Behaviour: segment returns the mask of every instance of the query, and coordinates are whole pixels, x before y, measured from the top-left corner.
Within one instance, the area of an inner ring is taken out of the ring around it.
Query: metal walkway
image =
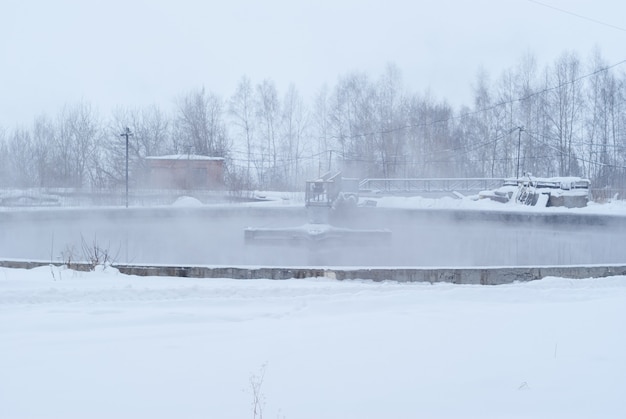
[[[427,192],[432,193],[477,192],[499,188],[503,185],[505,178],[396,178],[392,179],[386,178],[373,178],[362,180],[359,185],[359,193],[394,194],[419,193]]]

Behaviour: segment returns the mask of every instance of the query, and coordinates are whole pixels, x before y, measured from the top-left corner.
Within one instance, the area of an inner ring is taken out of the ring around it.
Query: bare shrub
[[[75,247],[72,245],[66,245],[65,249],[61,251],[60,257],[63,264],[69,269],[75,268],[74,264],[76,264],[77,260],[77,255]]]
[[[114,256],[110,251],[110,244],[104,247],[99,244],[95,236],[91,244],[86,241],[82,235],[81,237],[81,245],[83,260],[87,263],[90,270],[94,270],[96,266],[100,266],[101,265],[105,267],[114,263],[118,256],[119,250]]]
[[[106,267],[112,265],[118,259],[119,249],[114,255],[110,250],[110,245],[104,246],[100,245],[95,236],[91,243],[87,242],[81,234],[81,244],[78,250],[73,244],[69,244],[61,251],[60,258],[62,263],[70,270],[89,271],[95,270],[96,266],[102,266]]]
[[[250,384],[253,398],[252,402],[253,412],[253,419],[263,419],[263,407],[265,398],[261,390],[262,385],[264,380],[267,364],[263,364],[260,369],[258,375],[254,374],[250,376]]]

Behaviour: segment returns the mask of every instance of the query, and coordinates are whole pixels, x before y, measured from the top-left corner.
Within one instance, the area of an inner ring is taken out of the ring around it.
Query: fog
[[[522,266],[616,263],[624,262],[621,242],[626,232],[626,223],[619,218],[584,215],[543,214],[517,214],[493,212],[381,208],[358,208],[346,215],[330,217],[333,225],[355,229],[387,229],[391,231],[391,241],[376,243],[365,239],[358,244],[335,241],[296,245],[288,239],[280,245],[245,244],[244,233],[245,228],[275,228],[298,227],[309,223],[306,209],[297,207],[280,208],[220,207],[197,208],[36,210],[19,212],[5,211],[0,219],[0,253],[4,259],[22,259],[61,262],[85,260],[83,247],[92,248],[96,245],[106,250],[114,263],[182,265],[371,266]]]
[[[112,0],[105,2],[4,0],[0,17],[0,46],[3,69],[2,99],[0,103],[0,125],[28,124],[38,112],[53,113],[65,104],[84,99],[92,101],[105,111],[118,106],[142,106],[155,103],[167,105],[182,92],[201,85],[221,95],[230,94],[244,73],[254,80],[274,79],[282,91],[292,82],[309,98],[326,83],[332,83],[339,75],[357,69],[370,73],[379,73],[387,62],[396,62],[407,76],[407,83],[416,91],[429,90],[457,105],[470,103],[474,76],[481,67],[499,73],[527,51],[536,52],[539,62],[548,62],[566,50],[590,51],[594,46],[600,46],[608,62],[613,63],[623,59],[623,31],[528,1],[486,1],[470,2],[455,0],[432,2],[330,0],[303,2],[230,0],[226,2]],[[621,24],[626,5],[613,0],[581,1],[550,0],[549,4],[601,22]]]

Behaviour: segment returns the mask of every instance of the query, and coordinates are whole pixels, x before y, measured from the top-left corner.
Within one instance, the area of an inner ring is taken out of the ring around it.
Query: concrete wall
[[[323,268],[305,267],[249,267],[173,266],[153,266],[122,264],[113,266],[123,274],[141,276],[162,276],[196,278],[268,279],[276,280],[323,277],[340,280],[361,279],[377,281],[416,282],[445,282],[459,284],[499,285],[518,281],[523,282],[555,276],[575,279],[605,277],[619,275],[626,275],[626,265],[559,266],[529,267],[494,267],[472,268]],[[0,262],[0,267],[23,269],[28,269],[52,265],[47,261],[17,261],[5,260]],[[74,263],[72,269],[85,271],[91,268],[87,263]]]

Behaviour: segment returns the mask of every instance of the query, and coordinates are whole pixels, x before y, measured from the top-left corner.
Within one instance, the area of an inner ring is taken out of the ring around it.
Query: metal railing
[[[398,193],[423,192],[477,192],[499,188],[503,185],[505,178],[397,178],[393,179],[379,178],[363,179],[359,185],[359,190],[363,192],[387,193],[391,194]]]
[[[0,189],[0,208],[15,207],[80,207],[125,206],[125,192],[124,188],[102,189],[46,188],[10,189]],[[170,205],[182,197],[192,197],[203,203],[227,202],[232,198],[227,191],[197,190],[155,189],[130,189],[129,195],[130,206],[143,206]]]

